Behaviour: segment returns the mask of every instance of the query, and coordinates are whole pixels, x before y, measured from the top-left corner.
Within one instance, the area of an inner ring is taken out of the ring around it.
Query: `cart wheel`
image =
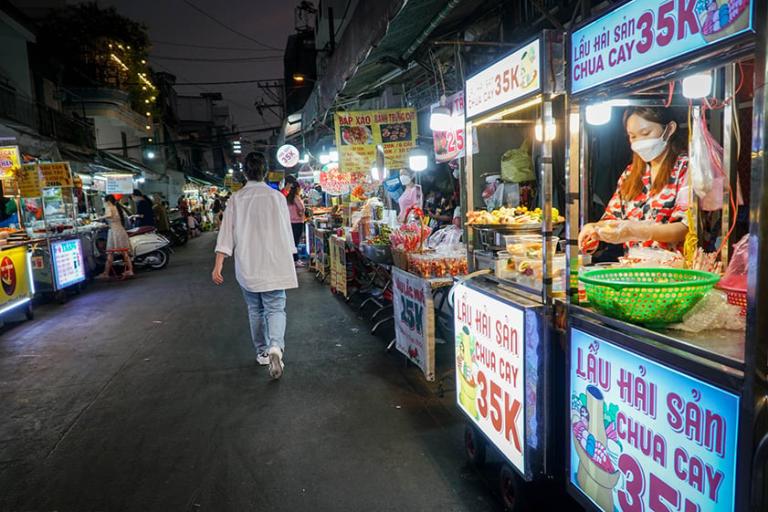
[[[33,308],[31,303],[28,303],[26,307],[25,313],[26,319],[30,321],[34,319],[34,313]]]
[[[500,492],[502,501],[505,511],[512,512],[520,512],[525,509],[524,496],[524,483],[518,475],[508,464],[504,464],[500,471],[499,480]]]
[[[476,428],[468,424],[465,426],[464,441],[465,452],[470,463],[478,469],[484,465],[486,457],[486,439],[478,432]]]
[[[63,290],[61,290],[55,293],[55,299],[58,303],[63,305],[63,304],[67,303],[68,299],[67,293]]]

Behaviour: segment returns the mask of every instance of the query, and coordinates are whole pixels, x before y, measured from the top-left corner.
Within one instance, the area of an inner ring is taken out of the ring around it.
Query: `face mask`
[[[664,135],[666,132],[666,127],[661,137],[638,140],[632,143],[631,146],[632,151],[638,155],[641,159],[647,163],[652,161],[662,154],[667,149],[668,140],[665,140]]]
[[[406,175],[402,175],[404,176],[400,176],[400,181],[403,186],[405,186],[409,185],[412,181],[411,177]]]

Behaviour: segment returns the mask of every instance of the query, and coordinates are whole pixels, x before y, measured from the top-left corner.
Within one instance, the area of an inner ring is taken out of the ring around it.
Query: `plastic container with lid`
[[[503,236],[507,251],[512,256],[518,256],[530,258],[542,258],[543,238],[541,235],[523,235],[513,234]],[[559,239],[558,237],[551,237],[550,242],[551,252],[554,254],[557,250]]]

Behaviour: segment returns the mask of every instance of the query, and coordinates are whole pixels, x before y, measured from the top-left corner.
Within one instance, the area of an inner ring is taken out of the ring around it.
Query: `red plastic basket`
[[[727,296],[728,303],[737,306],[741,306],[740,315],[742,316],[746,316],[747,302],[747,294],[745,290],[726,287],[722,286],[718,286],[718,288],[725,292]]]

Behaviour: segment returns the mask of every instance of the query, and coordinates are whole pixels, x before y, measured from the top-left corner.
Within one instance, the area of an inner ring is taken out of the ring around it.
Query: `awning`
[[[288,115],[283,124],[277,140],[277,146],[279,147],[300,135],[302,130],[302,120],[303,116],[301,111]]]
[[[213,186],[213,183],[208,182],[204,180],[200,179],[190,176],[186,176],[187,181],[193,184],[200,186]]]
[[[97,161],[108,167],[121,171],[144,176],[145,178],[152,179],[158,179],[163,175],[146,167],[141,164],[130,159],[124,158],[105,151],[97,150]]]
[[[461,4],[460,0],[423,0],[416,2],[401,0],[373,2],[358,2],[353,15],[343,34],[336,50],[329,60],[325,75],[316,84],[303,110],[303,130],[311,129],[316,123],[323,121],[326,114],[342,94],[347,97],[354,97],[379,84],[390,74],[399,74],[415,66],[412,56],[438,26],[454,23],[478,7],[468,2],[454,12],[454,8]]]

